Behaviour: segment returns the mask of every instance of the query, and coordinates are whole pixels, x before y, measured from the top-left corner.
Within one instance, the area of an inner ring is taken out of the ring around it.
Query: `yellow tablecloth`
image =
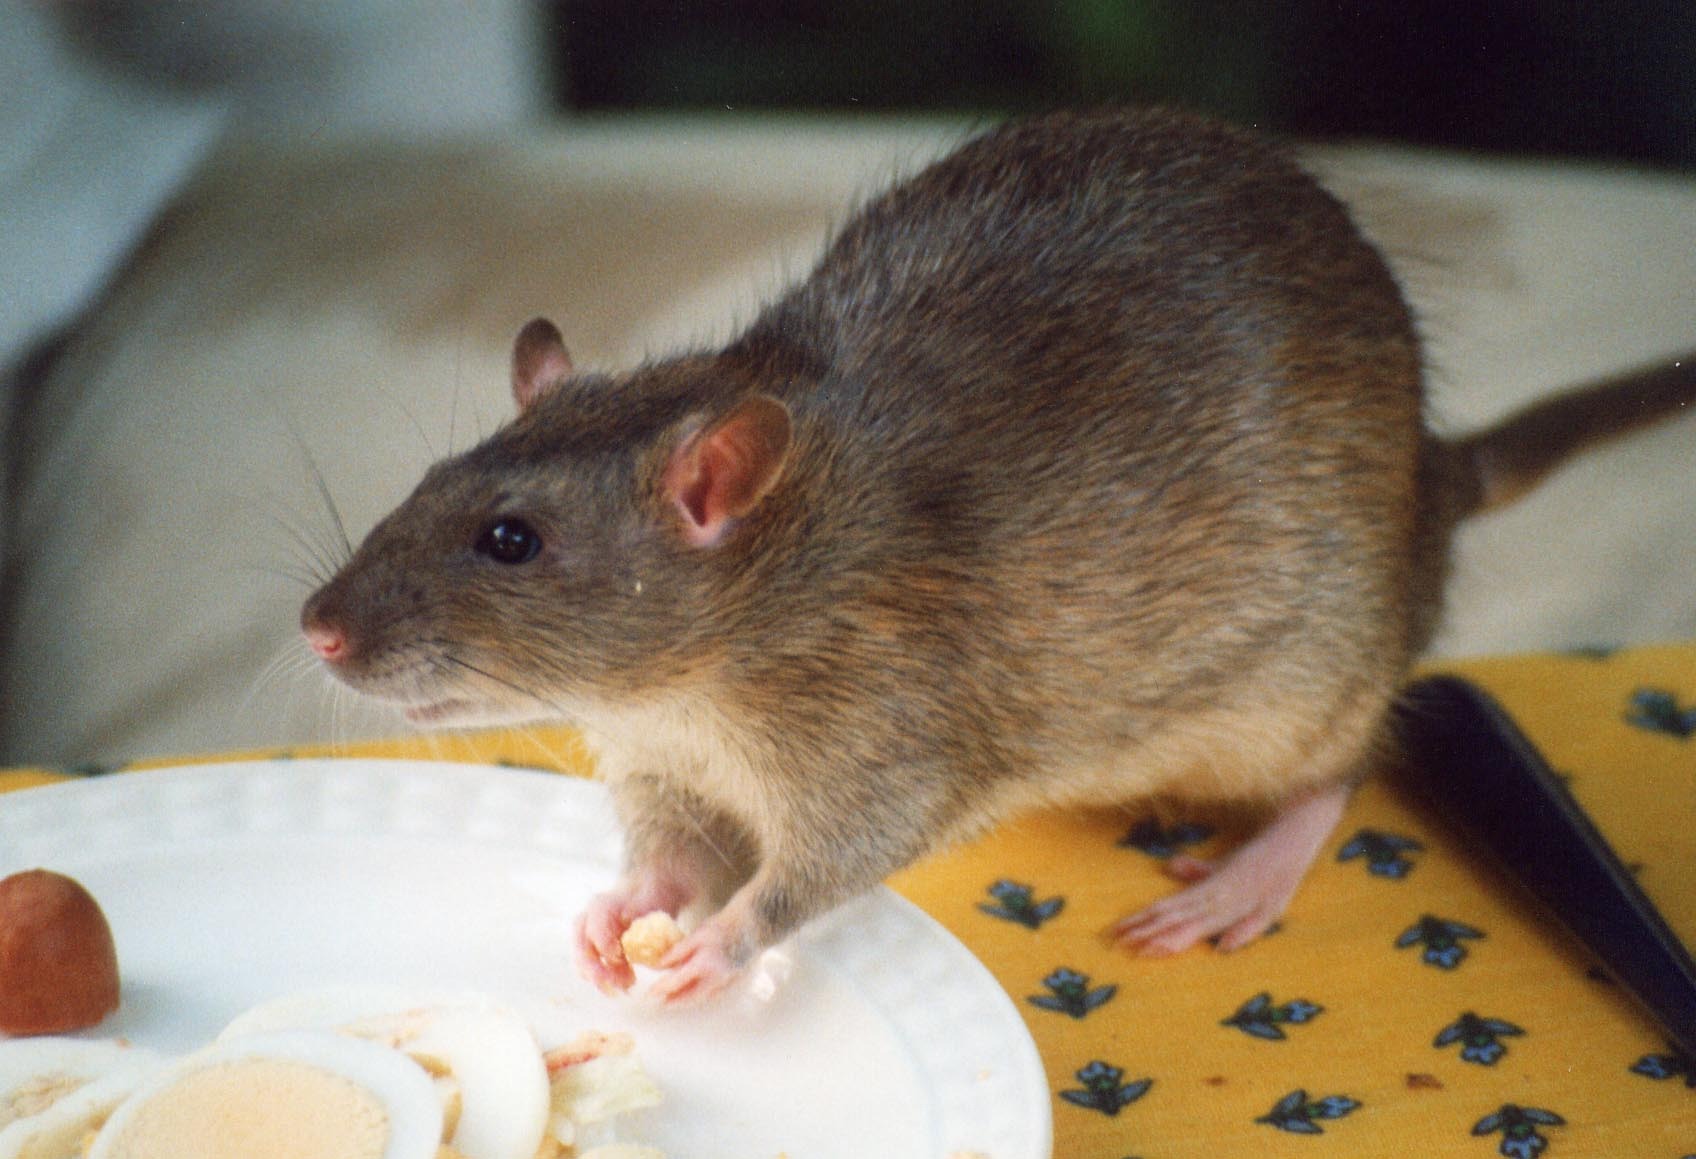
[[[1220,1156],[1477,1157],[1668,1159],[1696,1155],[1696,1060],[1679,1057],[1647,1018],[1537,909],[1401,785],[1385,779],[1365,785],[1278,932],[1231,956],[1204,949],[1168,960],[1129,959],[1101,937],[1110,922],[1170,888],[1158,856],[1199,836],[1168,818],[1162,831],[1123,811],[1039,815],[902,873],[891,885],[939,919],[986,963],[1024,1013],[1054,1089],[1055,1159],[1216,1159]],[[1526,656],[1448,666],[1490,691],[1543,751],[1687,944],[1696,945],[1696,642],[1594,655]],[[590,771],[581,745],[566,731],[398,739],[334,750],[337,755],[422,757]],[[20,769],[0,773],[0,790],[19,789],[77,774]],[[1189,849],[1205,851],[1231,838],[1228,823]]]

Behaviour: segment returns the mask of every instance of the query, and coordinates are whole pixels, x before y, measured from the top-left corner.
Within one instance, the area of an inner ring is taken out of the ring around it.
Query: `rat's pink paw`
[[[638,869],[615,889],[594,896],[576,925],[576,946],[580,973],[605,993],[629,991],[636,977],[622,945],[622,936],[636,919],[660,910],[675,917],[696,896],[696,887],[686,878],[666,868]]]
[[[1212,876],[1218,866],[1218,862],[1181,853],[1173,856],[1164,864],[1165,873],[1176,880],[1189,884],[1200,882]]]
[[[1217,937],[1217,948],[1228,952],[1243,947],[1262,935],[1284,912],[1329,834],[1335,829],[1351,790],[1348,784],[1340,782],[1317,789],[1286,804],[1260,833],[1219,863],[1182,855],[1170,859],[1165,869],[1188,887],[1115,924],[1109,932],[1120,946],[1145,955],[1179,954],[1203,939]]]
[[[629,900],[623,893],[609,892],[595,896],[579,920],[576,931],[579,970],[584,977],[605,993],[626,991],[634,984],[634,970],[626,959],[621,942],[622,935],[634,918],[629,912]]]
[[[660,962],[660,968],[666,972],[654,981],[649,993],[670,1006],[706,1001],[723,993],[745,976],[751,954],[747,948],[747,939],[729,928],[721,916],[705,923],[677,944]]]
[[[1222,866],[1187,857],[1168,867],[1173,876],[1194,884],[1114,924],[1110,933],[1121,947],[1144,955],[1161,956],[1179,953],[1208,938],[1218,937],[1217,948],[1228,952],[1245,946],[1263,934],[1281,915],[1293,890],[1266,890],[1264,882],[1257,882],[1230,861]]]

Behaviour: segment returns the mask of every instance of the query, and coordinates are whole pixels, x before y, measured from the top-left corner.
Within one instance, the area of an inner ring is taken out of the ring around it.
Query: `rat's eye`
[[[476,551],[502,564],[522,564],[534,559],[541,550],[541,537],[530,525],[521,519],[505,518],[489,526],[481,535],[475,545]]]

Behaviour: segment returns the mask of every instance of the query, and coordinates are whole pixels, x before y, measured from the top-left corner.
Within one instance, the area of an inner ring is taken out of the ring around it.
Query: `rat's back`
[[[1406,308],[1382,261],[1352,226],[1345,211],[1274,145],[1217,123],[1170,111],[1061,114],[1013,124],[978,138],[868,205],[842,229],[812,277],[770,310],[746,341],[756,344],[777,336],[809,346],[833,374],[826,400],[834,414],[876,429],[878,418],[923,430],[931,420],[949,433],[1071,421],[1089,431],[1122,417],[1204,416],[1218,406],[1251,423],[1263,404],[1281,413],[1317,395],[1358,405],[1361,391],[1300,373],[1304,362],[1350,356],[1372,361],[1393,354],[1397,420],[1417,409],[1416,347]]]
[[[768,311],[741,343],[742,351],[803,348],[813,369],[785,400],[830,451],[832,499],[860,508],[825,533],[892,556],[871,566],[878,608],[902,607],[904,583],[932,641],[948,641],[947,679],[963,699],[1000,704],[1028,742],[1057,729],[1052,748],[1103,754],[1160,734],[1164,721],[1243,701],[1305,699],[1319,717],[1361,702],[1380,710],[1424,628],[1440,568],[1417,537],[1422,445],[1418,345],[1395,282],[1341,207],[1274,147],[1212,123],[1168,112],[1046,117],[987,134],[870,205],[843,229],[811,279]],[[855,523],[879,526],[877,538],[856,535]]]

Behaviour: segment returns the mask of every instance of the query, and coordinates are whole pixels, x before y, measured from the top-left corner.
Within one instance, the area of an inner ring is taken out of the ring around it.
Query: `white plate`
[[[390,983],[479,990],[502,997],[531,1015],[546,1046],[588,1028],[629,1031],[667,1099],[634,1129],[676,1159],[909,1159],[940,1159],[954,1151],[980,1152],[991,1159],[1048,1159],[1050,1148],[1049,1092],[1034,1045],[1012,1002],[977,960],[927,915],[883,889],[812,925],[781,953],[789,973],[772,998],[680,1013],[604,997],[578,978],[571,960],[570,925],[589,895],[611,883],[620,842],[603,789],[591,783],[552,774],[426,762],[301,760],[214,765],[132,773],[0,794],[0,875],[40,865],[75,876],[98,898],[113,928],[125,987],[121,1011],[93,1032],[175,1052],[202,1045],[241,1010],[278,993],[325,984]]]

